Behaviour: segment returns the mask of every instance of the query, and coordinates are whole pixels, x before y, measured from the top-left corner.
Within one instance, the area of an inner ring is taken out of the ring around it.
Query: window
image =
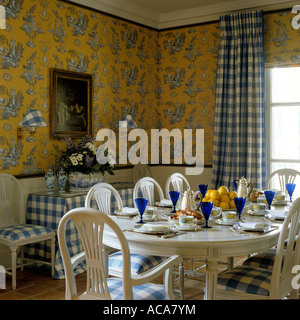
[[[282,168],[292,168],[300,171],[300,67],[292,67],[290,68],[275,68],[267,70],[266,77],[267,81],[266,92],[267,120],[268,157],[269,173]]]

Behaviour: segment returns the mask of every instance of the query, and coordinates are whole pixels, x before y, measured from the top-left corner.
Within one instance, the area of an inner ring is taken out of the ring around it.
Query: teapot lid
[[[247,183],[247,181],[244,177],[244,175],[239,181],[239,183]]]
[[[186,188],[188,189],[184,192],[184,195],[193,195],[194,194],[192,190],[190,188]]]

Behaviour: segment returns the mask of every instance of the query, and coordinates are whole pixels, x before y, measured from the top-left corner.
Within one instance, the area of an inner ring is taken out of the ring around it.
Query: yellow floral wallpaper
[[[296,15],[290,12],[291,10],[276,13],[268,14],[264,14],[264,47],[265,51],[266,67],[295,66],[300,64],[300,48],[299,44],[300,38],[300,29],[297,30],[292,28],[292,20]]]
[[[211,23],[203,25],[161,32],[159,36],[159,42],[163,57],[160,67],[161,92],[160,101],[163,126],[170,130],[174,128],[187,129],[204,129],[205,151],[205,165],[212,164],[213,135],[214,119],[215,89],[215,78],[217,67],[217,63],[219,39],[219,25],[215,23]]]
[[[205,165],[212,165],[215,87],[219,38],[219,23],[212,23],[163,31],[158,31],[62,1],[36,0],[0,0],[0,4],[6,8],[6,29],[0,30],[0,171],[17,175],[24,174],[43,173],[54,165],[57,154],[66,148],[65,142],[50,139],[50,68],[54,68],[93,74],[93,137],[102,128],[118,129],[118,122],[124,115],[131,114],[138,127],[149,131],[152,128],[182,129],[187,128],[192,129],[203,128],[205,133]],[[265,47],[266,59],[269,64],[280,61],[287,63],[298,59],[299,31],[291,29],[291,20],[294,15],[288,12],[265,14]],[[25,139],[17,141],[17,127],[28,109],[39,109],[48,123],[48,127],[38,129],[36,136],[37,142],[29,143]]]
[[[50,68],[64,69],[93,75],[93,134],[94,138],[100,128],[118,128],[118,122],[125,114],[131,114],[139,127],[150,128],[160,116],[157,107],[156,89],[157,73],[156,68],[158,36],[157,31],[142,27],[61,1],[1,0],[0,4],[6,8],[6,30],[0,30],[0,65],[2,70],[0,78],[0,171],[16,174],[42,173],[55,164],[55,158],[59,151],[66,148],[65,142],[50,139]],[[25,139],[17,141],[17,128],[28,108],[40,110],[48,124],[47,128],[39,128],[36,136],[37,142],[29,143]]]

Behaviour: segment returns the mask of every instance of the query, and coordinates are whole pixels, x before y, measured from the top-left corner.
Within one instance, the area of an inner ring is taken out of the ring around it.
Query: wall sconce
[[[33,142],[37,140],[33,137],[36,132],[37,127],[46,127],[48,126],[40,111],[38,110],[29,109],[20,123],[17,129],[17,136],[18,140],[22,140],[23,136],[28,136],[26,139],[27,142]]]

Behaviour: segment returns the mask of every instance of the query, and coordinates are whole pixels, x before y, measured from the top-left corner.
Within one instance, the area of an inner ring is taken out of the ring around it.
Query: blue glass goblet
[[[176,205],[179,198],[180,192],[176,191],[169,191],[169,193],[171,200],[173,204],[173,211],[172,209],[171,213],[176,213]]]
[[[291,183],[286,183],[286,188],[289,194],[290,198],[290,202],[292,203],[292,195],[295,189],[296,185],[297,184]]]
[[[233,198],[238,214],[238,219],[241,220],[241,214],[243,210],[246,200],[246,198],[242,197],[235,197],[237,198]]]
[[[209,226],[208,227],[208,222],[214,203],[212,202],[200,202],[200,206],[202,211],[202,213],[205,219],[205,225],[201,228],[213,228]]]
[[[206,184],[199,184],[198,187],[200,192],[202,196],[201,203],[202,201],[202,199],[205,198],[206,193],[208,188],[208,185]]]
[[[271,191],[271,190],[269,191],[264,191],[265,196],[268,203],[269,209],[269,210],[271,209],[271,205],[275,194],[275,191]]]
[[[143,215],[148,202],[148,199],[144,198],[137,198],[136,197],[135,202],[139,211],[140,217],[140,221],[138,223],[142,224],[145,223],[142,218],[143,218]]]

